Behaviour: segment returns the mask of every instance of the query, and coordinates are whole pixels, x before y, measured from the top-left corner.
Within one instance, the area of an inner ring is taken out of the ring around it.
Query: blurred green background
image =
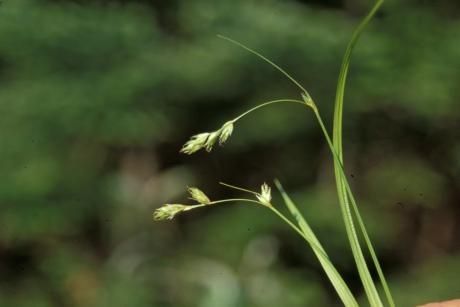
[[[294,105],[272,106],[240,121],[228,143],[209,154],[182,155],[177,152],[191,134],[217,129],[222,123],[261,101],[286,97],[299,98],[299,90],[273,69],[255,57],[215,37],[222,33],[255,47],[292,73],[311,92],[330,128],[339,63],[353,29],[372,2],[368,0],[143,0],[135,1],[109,0],[2,0],[0,12],[0,307],[88,306],[190,306],[211,307],[258,306],[339,306],[338,299],[308,246],[269,212],[255,207],[231,205],[195,211],[169,222],[153,223],[152,211],[167,202],[184,202],[186,185],[201,187],[214,199],[239,195],[218,185],[219,180],[255,189],[277,176],[294,198],[356,294],[363,295],[340,216],[329,152],[311,112]],[[344,142],[347,171],[399,307],[460,296],[460,106],[460,3],[456,0],[388,0],[361,40],[353,57],[345,101]]]

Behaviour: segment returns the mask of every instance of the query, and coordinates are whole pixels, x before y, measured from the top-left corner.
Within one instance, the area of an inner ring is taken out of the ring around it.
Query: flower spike
[[[215,131],[202,133],[192,136],[189,141],[184,144],[180,151],[182,153],[188,154],[190,155],[202,149],[204,149],[208,152],[212,151],[214,145],[218,140],[220,145],[223,145],[231,135],[233,131],[234,125],[234,120],[228,121],[223,124],[222,127]]]
[[[200,204],[209,204],[211,201],[207,195],[202,191],[199,189],[195,187],[188,187],[188,191],[192,200],[194,200]]]
[[[227,121],[222,127],[222,132],[220,133],[219,140],[219,144],[222,145],[224,144],[231,135],[233,131],[234,127],[233,121]]]
[[[165,205],[155,210],[153,214],[153,219],[158,221],[163,220],[171,220],[178,214],[182,212],[187,210],[188,206],[180,204],[165,204]]]
[[[194,153],[207,146],[208,145],[206,145],[210,135],[210,133],[201,133],[191,137],[189,141],[184,144],[180,151],[182,153],[189,154],[189,155]]]
[[[272,200],[271,193],[271,188],[265,182],[261,187],[261,193],[257,194],[256,196],[260,203],[267,206],[271,206],[271,198]]]

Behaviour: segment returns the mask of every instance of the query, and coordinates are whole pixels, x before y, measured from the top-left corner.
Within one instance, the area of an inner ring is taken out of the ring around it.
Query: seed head
[[[180,204],[165,204],[165,205],[155,210],[153,214],[153,219],[158,221],[163,220],[167,220],[165,219],[171,220],[179,213],[183,212],[184,211],[188,208],[188,206]]]
[[[188,191],[190,195],[190,198],[201,204],[208,204],[211,202],[209,198],[204,192],[199,189],[195,187],[190,187],[189,186]]]
[[[312,108],[316,107],[315,106],[315,104],[313,100],[309,94],[304,92],[302,92],[301,95],[303,100],[306,105]]]
[[[271,198],[272,200],[271,193],[271,188],[265,182],[261,187],[261,193],[257,194],[256,196],[260,203],[267,206],[271,206]]]
[[[211,151],[214,145],[218,139],[220,134],[220,131],[222,130],[218,130],[209,134],[209,135],[205,144],[206,151],[209,152]]]
[[[213,147],[218,139],[221,146],[231,135],[233,131],[234,126],[232,121],[227,121],[221,128],[215,131],[211,132],[202,133],[192,136],[189,141],[185,143],[180,151],[182,153],[188,154],[192,154],[204,148],[208,152],[212,151]]]
[[[207,146],[207,140],[209,139],[210,133],[201,133],[191,137],[189,141],[185,143],[180,151],[182,153],[189,154],[189,155],[194,153]]]
[[[219,140],[219,144],[221,145],[226,142],[229,137],[230,137],[232,133],[234,128],[233,121],[228,121],[222,126]]]

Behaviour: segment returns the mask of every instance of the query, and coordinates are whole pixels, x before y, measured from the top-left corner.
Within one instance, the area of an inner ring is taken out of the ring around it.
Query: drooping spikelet
[[[211,202],[209,198],[204,192],[199,189],[195,187],[188,187],[188,191],[190,195],[190,198],[201,204],[208,204]]]
[[[188,206],[180,204],[166,204],[161,207],[155,210],[153,214],[153,219],[158,221],[161,220],[167,220],[165,219],[171,220],[178,214],[184,211],[188,208]]]
[[[191,137],[189,141],[186,142],[183,146],[180,151],[182,153],[189,154],[189,155],[194,153],[205,147],[210,134],[211,133],[201,133]]]
[[[228,121],[222,126],[221,130],[222,130],[219,137],[219,144],[222,145],[224,144],[231,135],[233,131],[234,127],[233,121]]]
[[[187,154],[192,154],[202,149],[204,149],[208,152],[212,151],[213,147],[218,140],[220,145],[226,142],[231,135],[233,131],[234,126],[233,121],[226,121],[221,128],[215,131],[202,133],[192,136],[183,146],[179,152]]]
[[[221,130],[217,130],[209,134],[208,138],[205,144],[205,148],[207,152],[210,152],[212,149],[217,140],[218,140],[220,133]]]

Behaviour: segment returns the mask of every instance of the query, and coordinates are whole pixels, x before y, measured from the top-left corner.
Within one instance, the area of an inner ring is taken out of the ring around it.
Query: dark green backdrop
[[[181,155],[177,152],[191,134],[211,130],[256,103],[275,98],[299,96],[299,91],[280,74],[250,54],[215,37],[220,33],[249,44],[287,69],[305,85],[315,99],[329,127],[341,57],[353,29],[372,2],[365,0],[296,1],[268,0],[81,1],[59,0],[2,0],[0,12],[0,307],[80,306],[271,307],[284,306],[338,306],[338,300],[310,249],[293,233],[268,212],[241,204],[196,211],[171,222],[153,223],[151,212],[165,202],[184,202],[186,185],[199,186],[216,199],[236,195],[217,185],[220,180],[255,189],[263,182],[278,177],[297,202],[356,294],[361,290],[339,211],[329,153],[311,112],[296,106],[273,106],[241,121],[227,144],[210,154]],[[460,6],[457,0],[388,0],[361,40],[354,55],[345,99],[344,142],[347,171],[399,307],[460,296],[460,106]]]

